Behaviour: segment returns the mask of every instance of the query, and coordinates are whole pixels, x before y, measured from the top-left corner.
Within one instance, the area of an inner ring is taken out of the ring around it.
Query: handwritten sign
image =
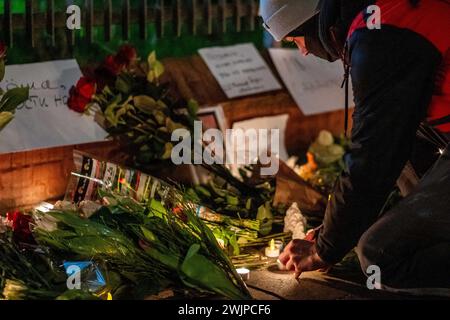
[[[6,153],[87,143],[102,141],[107,137],[107,133],[94,121],[93,116],[80,115],[68,109],[67,104],[70,89],[82,75],[76,60],[62,60],[42,63],[7,66],[5,77],[0,86],[4,90],[27,85],[30,89],[30,99],[17,108],[15,119],[0,133],[0,153]]]
[[[266,148],[257,150],[261,154],[273,152],[278,154],[280,159],[284,161],[288,161],[289,157],[286,145],[286,131],[290,115],[286,114],[276,116],[268,117],[260,117],[233,123],[232,129],[238,130],[240,129],[245,132],[261,129],[272,130],[274,129],[279,130],[279,142],[275,145],[271,145],[269,137],[267,146],[263,143],[259,148],[264,147]],[[231,143],[231,151],[229,150],[231,157],[235,159],[237,158],[238,154],[248,154],[249,151],[247,143],[236,145],[236,141],[232,140]],[[239,169],[245,166],[233,164],[229,166],[234,176],[239,177]]]
[[[294,49],[282,49],[274,48],[269,50],[271,56],[274,63],[286,86],[297,104],[306,116],[324,113],[339,110],[345,108],[345,91],[341,88],[344,72],[342,62],[338,61],[332,63],[318,58],[311,55],[306,56],[302,56],[298,50]],[[350,102],[353,102],[352,90],[350,90]]]
[[[281,89],[281,85],[275,77],[253,44],[242,44],[228,47],[217,47],[200,49],[199,53],[224,91],[228,98],[233,98]]]

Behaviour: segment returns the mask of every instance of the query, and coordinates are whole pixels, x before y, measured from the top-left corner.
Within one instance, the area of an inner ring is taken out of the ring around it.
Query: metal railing
[[[139,38],[146,40],[149,36],[149,25],[154,24],[157,36],[163,38],[166,34],[165,30],[170,22],[177,36],[182,36],[182,32],[188,27],[190,34],[196,35],[200,27],[209,35],[215,33],[225,33],[232,20],[234,32],[246,30],[254,31],[258,27],[258,0],[156,0],[150,5],[148,0],[122,0],[119,7],[113,5],[112,0],[86,0],[84,5],[80,6],[82,14],[83,41],[91,43],[99,40],[109,42],[113,37],[113,27],[120,27],[122,40],[129,40],[131,27],[137,24],[139,31]],[[75,35],[77,30],[71,31],[66,28],[67,15],[65,11],[59,11],[55,9],[55,0],[44,0],[46,3],[44,12],[36,9],[38,0],[25,0],[25,13],[12,13],[12,0],[4,0],[4,12],[0,17],[2,25],[2,38],[10,46],[14,46],[14,31],[19,30],[25,30],[26,37],[30,46],[34,47],[36,42],[36,36],[43,31],[47,33],[51,40],[51,45],[56,46],[56,29],[65,27],[67,31],[67,41],[70,46],[74,46],[77,38]],[[103,27],[103,39],[96,39],[94,29],[98,27]]]

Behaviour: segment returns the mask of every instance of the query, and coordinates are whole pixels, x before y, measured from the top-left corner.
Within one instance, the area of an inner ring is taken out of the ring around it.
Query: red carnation
[[[137,58],[137,52],[135,48],[129,45],[123,45],[119,50],[116,56],[115,57],[115,62],[119,65],[126,67],[130,66],[132,62],[134,62]]]
[[[16,211],[11,213],[7,213],[7,220],[12,221],[12,226],[14,239],[18,242],[24,243],[28,243],[30,244],[35,243],[30,226],[33,220],[31,216],[23,214],[19,211]]]
[[[71,88],[68,103],[69,108],[75,111],[80,113],[84,113],[88,104],[92,101],[92,97],[96,94],[96,81],[89,77],[82,77],[78,82],[76,86]]]

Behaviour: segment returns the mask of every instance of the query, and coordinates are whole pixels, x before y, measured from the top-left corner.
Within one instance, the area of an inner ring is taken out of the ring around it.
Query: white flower
[[[284,232],[289,232],[293,233],[293,239],[303,239],[306,237],[305,230],[307,223],[306,219],[299,208],[297,203],[293,203],[289,210],[287,211],[285,219],[285,225]]]

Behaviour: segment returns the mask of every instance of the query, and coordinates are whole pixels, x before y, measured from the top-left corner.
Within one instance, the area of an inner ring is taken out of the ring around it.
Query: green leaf
[[[133,100],[134,106],[144,113],[151,115],[154,109],[158,107],[156,101],[151,97],[143,95],[141,95],[133,98]]]
[[[159,111],[155,111],[154,110],[153,115],[158,124],[161,125],[161,126],[166,124],[166,116],[163,112]]]
[[[211,198],[212,196],[211,192],[204,187],[203,187],[199,185],[197,186],[195,186],[195,190],[200,196],[208,198]]]
[[[4,59],[0,59],[0,80],[1,82],[4,78],[5,74],[5,61]]]
[[[165,70],[164,66],[161,62],[157,60],[155,51],[154,53],[153,51],[148,57],[147,61],[148,63],[149,71],[147,75],[147,80],[151,83],[157,81],[159,77],[163,74]]]
[[[1,112],[0,115],[0,131],[5,128],[8,123],[11,122],[14,117],[14,115],[10,112]]]
[[[120,107],[119,103],[121,102],[122,98],[122,97],[120,94],[116,96],[106,108],[105,112],[104,110],[104,115],[107,121],[113,126],[115,126],[115,119],[116,109]]]
[[[262,206],[258,209],[257,218],[261,223],[259,233],[264,236],[269,235],[272,230],[273,218],[274,220],[273,215],[271,209],[270,202],[267,202],[266,205]]]
[[[239,204],[239,199],[236,197],[231,195],[227,195],[226,197],[228,205],[233,206],[238,206]]]
[[[160,217],[167,215],[167,211],[161,202],[154,199],[152,199],[150,203],[151,214],[149,215],[152,215]]]
[[[148,60],[148,62],[149,66],[153,65],[156,61],[156,52],[154,51],[150,53],[147,60]]]
[[[242,300],[247,298],[229,278],[224,270],[201,254],[199,252],[200,248],[201,248],[199,244],[193,244],[190,248],[181,266],[181,270],[183,278],[182,280],[188,285],[192,287],[197,287],[220,294],[230,299],[237,300]]]
[[[178,268],[179,263],[179,259],[175,256],[170,254],[165,254],[152,247],[149,247],[144,250],[146,253],[148,255],[157,261],[158,261],[163,264],[170,269],[176,271]]]
[[[80,290],[68,290],[63,294],[56,298],[56,300],[60,300],[65,301],[69,300],[72,301],[82,301],[97,300],[97,301],[101,300],[101,299],[88,292]]]
[[[0,101],[0,112],[14,112],[17,107],[29,99],[29,88],[27,87],[18,87],[20,88],[16,88],[9,90],[5,93]]]
[[[196,119],[199,108],[199,104],[194,100],[192,99],[188,101],[188,111],[190,116]]]
[[[120,74],[117,78],[115,85],[116,89],[120,92],[126,95],[129,95],[131,91],[133,85],[133,81],[134,81],[129,75],[125,74]]]
[[[164,152],[161,158],[163,159],[161,160],[166,160],[170,159],[172,155],[173,145],[172,143],[166,143],[164,148]]]
[[[169,133],[173,133],[175,130],[180,129],[186,129],[182,124],[175,122],[170,118],[167,118],[166,121],[166,127]]]
[[[151,243],[158,241],[158,240],[154,233],[149,230],[143,226],[140,226],[140,228],[144,237],[145,240]]]
[[[156,61],[152,66],[153,71],[154,71],[155,76],[158,80],[159,77],[161,77],[165,70],[164,66],[160,61]]]

